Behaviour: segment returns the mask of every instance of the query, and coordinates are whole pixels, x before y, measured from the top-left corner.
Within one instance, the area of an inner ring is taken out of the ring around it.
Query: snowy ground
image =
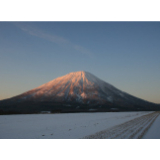
[[[143,137],[143,139],[160,139],[160,116],[157,117],[157,118],[151,126],[150,128]]]
[[[126,129],[127,130],[131,128],[129,136],[133,129],[141,128],[144,126],[144,130],[153,122],[157,115],[154,114],[154,112],[104,112],[100,113],[76,113],[54,114],[41,114],[19,115],[0,115],[0,138],[3,139],[69,139],[90,138],[86,136],[94,135],[98,133],[108,133],[108,129],[112,131],[112,136],[108,138],[128,138],[124,136],[120,137],[117,136],[113,133],[117,133],[123,132],[127,135]],[[133,121],[136,125],[130,125]],[[122,126],[116,130],[118,125]],[[102,138],[106,138],[108,137],[100,137]],[[131,138],[137,138],[136,136]]]

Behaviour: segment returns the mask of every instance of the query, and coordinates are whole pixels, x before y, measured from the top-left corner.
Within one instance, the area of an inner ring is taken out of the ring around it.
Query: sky
[[[160,22],[96,22],[63,22],[65,21],[58,22],[54,21],[50,22],[1,22],[0,23],[0,100],[3,99],[12,97],[37,87],[54,79],[72,72],[81,71],[87,71],[101,79],[111,84],[117,88],[132,95],[154,103],[160,103]]]

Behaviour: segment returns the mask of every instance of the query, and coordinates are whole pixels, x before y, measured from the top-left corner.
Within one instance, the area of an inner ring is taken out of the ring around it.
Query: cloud
[[[62,37],[54,35],[51,35],[44,32],[43,31],[31,26],[31,25],[20,23],[15,23],[15,25],[23,31],[26,32],[31,35],[41,38],[45,39],[52,42],[60,44],[64,43],[68,43],[68,40]]]
[[[33,36],[35,36],[49,41],[60,45],[66,47],[68,46],[69,47],[77,51],[90,57],[94,56],[92,55],[94,54],[87,49],[79,45],[73,43],[67,39],[63,37],[51,34],[46,33],[43,31],[30,25],[31,24],[23,23],[14,23],[15,25],[23,31]]]
[[[92,55],[93,57],[93,53],[90,52],[90,51],[83,47],[79,45],[73,45],[73,48],[76,50],[81,52],[82,53],[87,55],[91,57]]]

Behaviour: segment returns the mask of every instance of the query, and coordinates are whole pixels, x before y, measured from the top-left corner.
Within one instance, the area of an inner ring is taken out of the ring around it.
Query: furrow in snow
[[[123,139],[128,138],[126,139],[137,138],[142,138],[143,136],[149,128],[154,121],[159,115],[160,113],[158,112],[152,112],[154,113],[147,114],[129,121],[117,126],[115,126],[109,129],[101,131],[92,135],[90,135],[83,138],[92,139],[98,139],[105,138],[105,139],[109,138],[109,139],[113,138]]]
[[[132,126],[130,130],[128,130],[124,136],[124,137],[121,136],[120,138],[125,138],[129,139],[138,138],[138,136],[148,125],[149,123],[150,125],[150,121],[154,118],[154,115],[148,115],[150,116],[142,117],[141,118],[142,120],[137,124],[134,125],[133,123]]]

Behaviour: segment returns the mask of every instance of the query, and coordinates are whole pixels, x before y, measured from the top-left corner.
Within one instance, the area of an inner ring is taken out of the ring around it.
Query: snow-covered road
[[[76,113],[54,114],[41,114],[19,115],[0,115],[0,139],[77,139],[87,137],[85,136],[95,135],[95,133],[99,133],[104,131],[108,133],[108,128],[112,134],[109,138],[136,138],[142,133],[147,130],[148,126],[150,126],[156,117],[160,113],[150,112],[104,112],[100,113]],[[107,138],[106,136],[101,138]],[[140,133],[140,129],[142,129],[141,131]]]

